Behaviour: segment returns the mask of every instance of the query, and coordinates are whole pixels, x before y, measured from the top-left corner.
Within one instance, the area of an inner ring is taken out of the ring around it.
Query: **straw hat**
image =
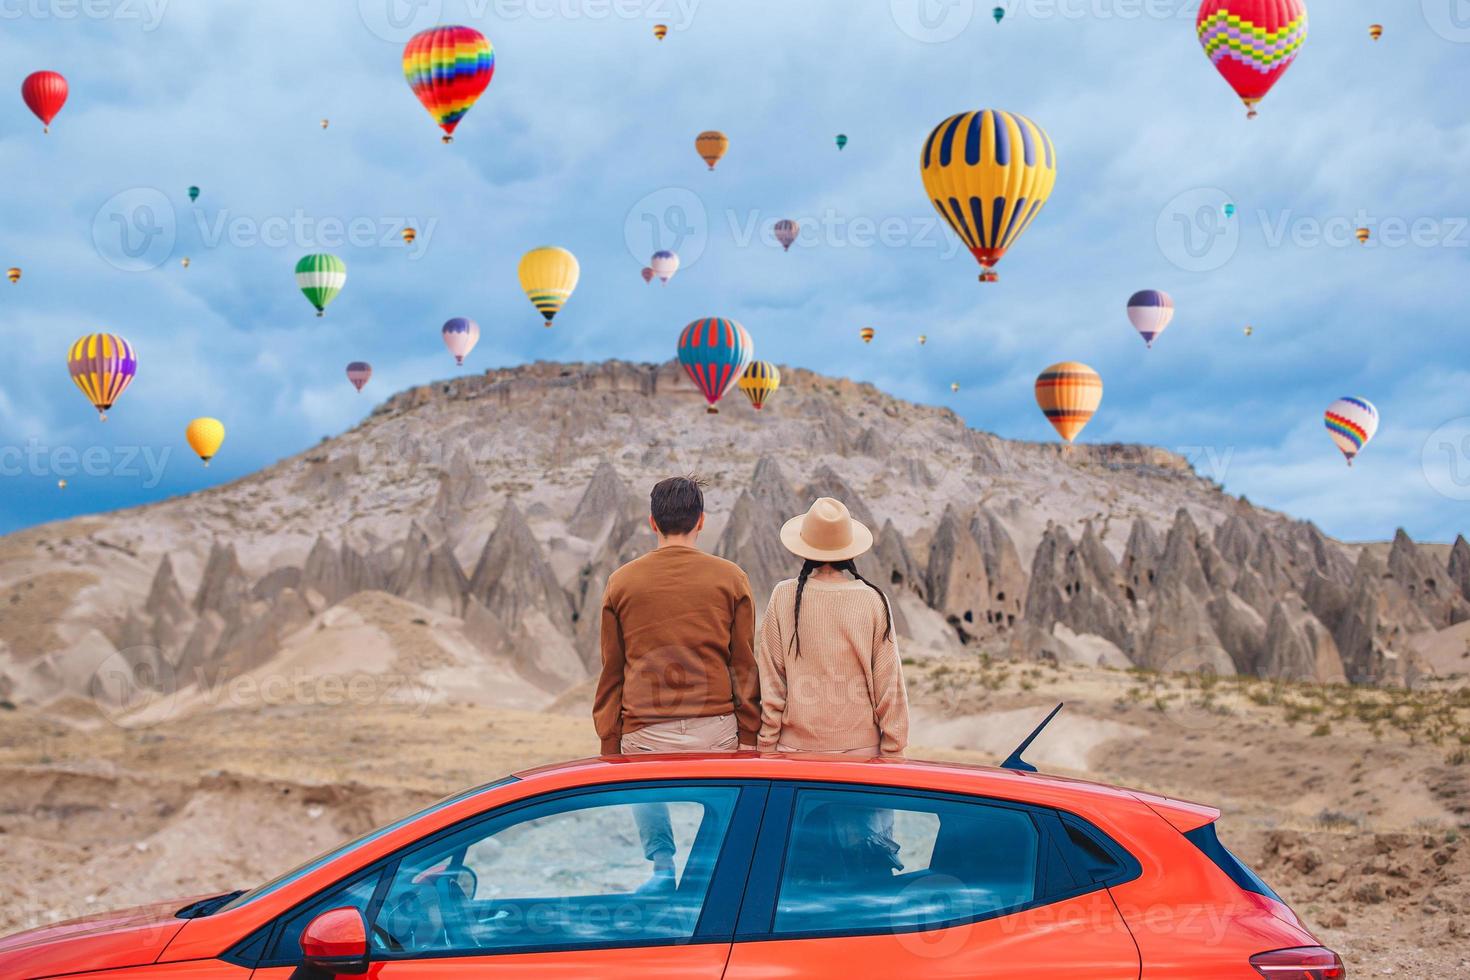
[[[852,518],[846,506],[839,501],[828,496],[816,500],[807,513],[792,518],[783,525],[780,536],[783,546],[798,557],[823,562],[838,562],[855,558],[869,550],[873,544],[873,534],[869,528]]]

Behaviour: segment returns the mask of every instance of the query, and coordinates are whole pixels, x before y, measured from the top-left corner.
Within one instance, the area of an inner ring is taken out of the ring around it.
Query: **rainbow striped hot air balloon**
[[[372,375],[372,368],[369,363],[361,361],[354,361],[347,364],[346,369],[346,375],[349,381],[359,393],[370,379]]]
[[[323,316],[325,309],[341,291],[345,283],[347,272],[345,263],[334,255],[319,253],[304,256],[295,267],[296,284],[316,310],[319,317]]]
[[[733,319],[708,317],[691,322],[680,334],[677,347],[678,357],[686,372],[707,401],[709,414],[717,414],[716,404],[735,383],[753,357],[754,345],[746,329]]]
[[[463,317],[456,317],[446,321],[442,328],[442,339],[450,352],[455,358],[457,365],[463,365],[465,356],[469,354],[478,342],[481,333],[479,325],[471,319]]]
[[[741,374],[737,383],[738,388],[745,394],[755,410],[759,411],[771,395],[779,388],[781,381],[780,371],[775,364],[765,361],[752,361]]]
[[[456,126],[489,85],[494,73],[494,48],[480,32],[465,26],[440,26],[423,31],[411,38],[405,47],[403,57],[404,75],[411,89],[444,132],[443,143],[451,143]]]
[[[1039,407],[1062,438],[1069,443],[1073,442],[1093,416],[1102,399],[1103,387],[1100,376],[1090,367],[1079,362],[1059,362],[1048,367],[1039,375],[1035,384],[1035,396]]]
[[[1355,456],[1374,436],[1379,424],[1379,414],[1375,406],[1364,398],[1347,396],[1337,399],[1326,409],[1324,423],[1331,438],[1346,458],[1347,463],[1350,467]]]
[[[996,282],[995,265],[1034,219],[1051,192],[1056,176],[1056,154],[1051,140],[1041,128],[1022,115],[989,109],[952,115],[932,130],[921,153],[921,173],[926,191],[935,209],[967,246],[981,267],[980,282]]]
[[[1234,90],[1248,109],[1248,119],[1257,116],[1256,107],[1295,59],[1307,35],[1307,14],[1303,0],[1202,0],[1197,13],[1197,35],[1205,52],[1221,75]]]
[[[797,240],[800,230],[799,222],[788,219],[777,220],[773,228],[774,236],[782,246],[784,251],[789,251],[790,246]]]
[[[1132,295],[1128,301],[1127,314],[1130,322],[1146,343],[1146,347],[1151,348],[1153,342],[1167,328],[1174,314],[1174,304],[1169,294],[1158,290],[1141,290]]]
[[[98,411],[100,420],[106,421],[106,413],[132,382],[137,372],[137,356],[130,344],[120,336],[104,333],[96,333],[77,339],[68,351],[68,368],[72,380]]]
[[[520,283],[527,296],[545,318],[545,327],[551,327],[554,318],[574,291],[580,276],[580,265],[571,251],[555,246],[543,246],[531,250],[522,257],[518,271]]]

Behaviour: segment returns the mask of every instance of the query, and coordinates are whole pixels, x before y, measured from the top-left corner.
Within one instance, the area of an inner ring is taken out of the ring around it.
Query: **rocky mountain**
[[[836,496],[875,531],[876,545],[859,569],[891,594],[901,640],[911,651],[957,651],[1170,671],[1197,670],[1333,682],[1406,684],[1460,666],[1424,656],[1425,641],[1470,618],[1470,544],[1459,538],[1444,560],[1400,531],[1389,547],[1347,546],[1302,523],[1225,494],[1170,452],[1139,446],[1019,444],[968,427],[949,409],[909,404],[866,385],[783,368],[783,389],[759,415],[734,396],[710,416],[676,365],[539,363],[410,389],[387,399],[357,428],[235,483],[145,507],[39,527],[0,540],[0,696],[46,707],[81,697],[118,700],[115,711],[133,711],[137,688],[194,699],[233,681],[292,671],[410,676],[442,698],[539,707],[587,680],[596,665],[601,593],[610,571],[651,546],[645,493],[662,476],[695,472],[709,482],[705,546],[745,567],[759,600],[800,565],[779,546],[778,527],[820,495]]]

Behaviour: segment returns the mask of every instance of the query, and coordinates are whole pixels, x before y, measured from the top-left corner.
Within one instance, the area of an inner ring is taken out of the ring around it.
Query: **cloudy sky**
[[[1465,341],[1470,304],[1470,130],[1463,93],[1470,76],[1470,17],[1450,0],[1311,2],[1311,32],[1302,54],[1251,122],[1197,46],[1191,0],[1009,0],[1002,24],[971,0],[142,0],[0,0],[0,57],[15,89],[32,69],[60,70],[72,96],[47,137],[16,95],[0,107],[0,266],[22,266],[21,284],[0,283],[0,531],[184,493],[247,473],[351,426],[394,390],[456,373],[437,329],[451,315],[475,317],[485,332],[465,371],[538,359],[667,359],[679,328],[698,315],[731,315],[751,329],[760,357],[868,381],[915,401],[951,404],[971,425],[1020,440],[1055,439],[1031,396],[1035,373],[1054,360],[1082,359],[1103,374],[1107,395],[1082,440],[1153,443],[1188,455],[1205,476],[1347,539],[1385,538],[1401,525],[1417,538],[1447,540],[1470,525],[1470,370]],[[916,159],[929,128],[951,113],[990,106],[1023,113],[1048,130],[1058,150],[1059,174],[1052,198],[988,286],[926,203]],[[495,45],[496,78],[447,148],[400,74],[402,42],[435,22],[474,25]],[[66,376],[68,342],[97,329],[121,333],[140,351],[139,377],[103,425]],[[515,265],[525,249],[549,242],[573,249],[583,265],[580,288],[549,332],[518,288]],[[1345,393],[1374,400],[1383,418],[1378,437],[1349,470],[1321,427],[1324,406]],[[295,260],[308,251],[334,251],[350,268],[346,289],[320,321],[293,285]],[[1169,331],[1147,352],[1123,315],[1127,296],[1141,287],[1170,291],[1179,310]],[[184,424],[199,414],[222,418],[230,432],[223,454],[205,471],[182,442]],[[666,289],[637,275],[654,247],[677,248],[685,266]],[[708,127],[728,132],[732,147],[714,174],[696,157],[692,137]],[[362,397],[342,377],[347,360],[369,359],[377,372]],[[768,230],[780,217],[799,220],[803,237],[784,254]],[[1359,224],[1376,234],[1367,248],[1351,238]],[[411,249],[397,235],[405,223],[420,233]]]

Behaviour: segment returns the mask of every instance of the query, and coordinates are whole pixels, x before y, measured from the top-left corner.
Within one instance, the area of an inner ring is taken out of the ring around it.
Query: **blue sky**
[[[971,425],[1017,439],[1055,439],[1031,397],[1034,375],[1054,360],[1082,359],[1103,374],[1107,394],[1082,440],[1152,443],[1184,453],[1227,488],[1353,539],[1385,538],[1401,525],[1417,538],[1446,540],[1470,524],[1470,366],[1463,357],[1470,282],[1470,204],[1461,179],[1470,165],[1470,13],[1449,0],[1313,2],[1306,48],[1251,122],[1197,46],[1188,0],[1011,0],[1002,25],[967,0],[321,0],[8,0],[0,5],[0,63],[10,66],[13,92],[29,71],[51,67],[69,77],[72,96],[47,137],[17,95],[0,105],[0,264],[23,267],[22,284],[0,283],[0,531],[184,493],[247,473],[351,426],[394,390],[456,373],[437,328],[455,314],[476,318],[485,333],[464,370],[542,359],[667,359],[680,327],[699,315],[731,315],[749,327],[761,357],[872,382],[906,398],[952,405]],[[1024,113],[1051,134],[1060,169],[1052,198],[988,285],[927,204],[916,162],[928,129],[951,113],[990,106]],[[401,77],[402,42],[432,23],[471,24],[496,46],[496,78],[448,147]],[[74,337],[103,328],[126,336],[140,352],[140,374],[104,426],[66,376],[65,349]],[[579,255],[583,280],[552,331],[545,330],[515,281],[519,255],[549,242]],[[1373,399],[1383,416],[1379,435],[1349,471],[1321,426],[1322,409],[1344,393]],[[319,321],[291,281],[295,260],[307,251],[335,251],[350,267],[345,292]],[[1170,330],[1147,352],[1123,314],[1128,295],[1143,287],[1170,291],[1179,309]],[[205,471],[183,445],[183,426],[198,414],[222,418],[230,433],[222,455]],[[679,249],[685,265],[666,289],[637,276],[655,246]],[[708,127],[728,132],[732,148],[712,175],[694,153],[693,136]],[[801,221],[803,238],[784,254],[768,231],[783,216]],[[361,397],[344,380],[343,364],[362,358],[377,372]],[[1228,198],[1239,208],[1233,226],[1215,225],[1216,208]],[[1366,249],[1350,238],[1360,223],[1376,231]],[[420,231],[411,249],[397,239],[404,222]],[[864,324],[879,330],[869,348],[856,338]]]

